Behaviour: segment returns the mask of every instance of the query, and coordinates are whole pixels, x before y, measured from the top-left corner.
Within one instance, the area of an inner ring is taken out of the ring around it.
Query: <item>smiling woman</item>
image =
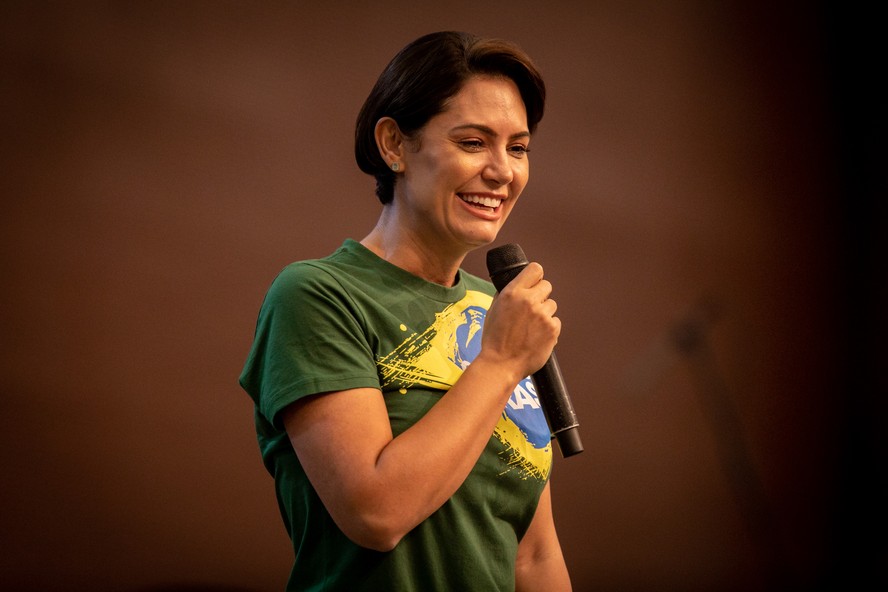
[[[467,253],[494,241],[529,179],[529,140],[544,111],[545,85],[529,58],[513,44],[446,31],[422,37],[397,54],[376,83],[357,120],[355,153],[360,168],[375,177],[383,212],[369,234],[360,242],[349,239],[330,257],[291,264],[273,282],[260,312],[254,343],[239,381],[256,403],[256,426],[264,462],[273,476],[284,522],[293,542],[295,559],[287,590],[570,590],[570,583],[553,521],[548,483],[553,454],[545,419],[527,378],[547,361],[562,328],[541,266],[530,263],[494,300],[494,286],[459,269]]]
[[[456,278],[456,269],[466,252],[493,242],[527,183],[529,172],[527,153],[530,139],[525,108],[515,83],[510,78],[485,76],[470,77],[459,92],[448,102],[446,110],[432,118],[420,131],[409,137],[405,136],[394,119],[385,116],[376,123],[375,135],[382,158],[398,168],[394,189],[395,198],[385,207],[376,228],[361,242],[376,254],[415,274],[448,286]],[[451,263],[446,267],[429,267],[430,257],[437,263]],[[452,252],[448,261],[440,256]]]

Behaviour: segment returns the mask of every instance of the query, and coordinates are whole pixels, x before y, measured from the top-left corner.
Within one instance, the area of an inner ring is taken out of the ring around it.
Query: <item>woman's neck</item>
[[[426,243],[396,223],[388,219],[384,211],[373,230],[360,242],[364,246],[388,262],[430,282],[448,287],[452,287],[456,281],[459,268],[466,255],[464,252],[447,254],[445,250]]]

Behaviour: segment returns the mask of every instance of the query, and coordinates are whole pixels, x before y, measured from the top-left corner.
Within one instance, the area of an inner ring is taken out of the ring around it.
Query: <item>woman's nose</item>
[[[514,173],[510,156],[503,151],[491,151],[489,159],[482,174],[484,179],[496,182],[499,185],[505,185],[511,182],[514,177]]]

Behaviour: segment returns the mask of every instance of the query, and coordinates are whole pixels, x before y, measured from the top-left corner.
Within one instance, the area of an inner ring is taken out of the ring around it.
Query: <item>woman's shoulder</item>
[[[325,259],[312,259],[292,262],[281,269],[272,282],[269,293],[287,293],[300,292],[325,287],[332,287],[339,283],[336,278],[337,273],[335,267],[330,265]]]
[[[322,258],[298,260],[288,264],[275,277],[269,289],[269,295],[273,297],[283,297],[321,295],[325,297],[352,291],[356,285],[371,282],[379,276],[373,262],[360,249],[355,247],[355,241],[347,240],[342,246],[332,253]]]
[[[347,249],[341,247],[329,255],[321,258],[308,259],[293,261],[281,269],[275,278],[273,284],[288,285],[328,281],[339,273],[343,273],[342,256]]]

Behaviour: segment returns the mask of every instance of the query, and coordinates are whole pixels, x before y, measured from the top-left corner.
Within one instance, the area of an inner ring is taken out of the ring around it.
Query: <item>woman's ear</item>
[[[396,121],[390,117],[383,117],[376,123],[375,130],[375,138],[377,146],[383,159],[389,168],[395,172],[403,172],[404,168],[403,158],[405,147],[404,145],[405,139]]]

